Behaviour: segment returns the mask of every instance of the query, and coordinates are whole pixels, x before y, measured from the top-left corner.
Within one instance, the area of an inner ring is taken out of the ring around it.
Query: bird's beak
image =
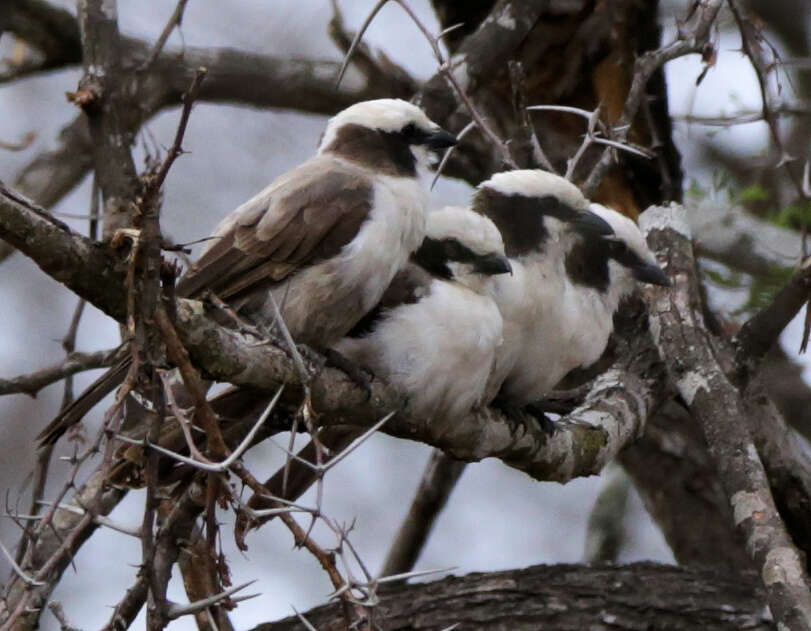
[[[596,214],[587,211],[578,213],[570,222],[575,230],[586,236],[605,237],[614,235],[614,231],[610,224]]]
[[[458,143],[457,138],[452,134],[440,128],[433,133],[428,135],[424,143],[432,150],[439,150],[454,146]]]
[[[479,273],[490,275],[495,275],[507,273],[512,274],[512,268],[508,258],[504,256],[492,254],[475,258],[474,270]]]
[[[669,278],[659,266],[654,264],[641,263],[632,267],[633,275],[638,281],[651,284],[668,287],[672,284]]]

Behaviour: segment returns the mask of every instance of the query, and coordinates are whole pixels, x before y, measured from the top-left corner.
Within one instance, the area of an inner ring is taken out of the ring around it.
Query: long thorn
[[[210,606],[214,605],[237,592],[256,582],[256,579],[244,583],[230,588],[219,593],[197,601],[184,605],[173,604],[168,609],[166,614],[168,619],[175,619],[185,615],[193,614]],[[251,596],[254,597],[259,595],[257,594]],[[247,597],[242,597],[243,601]]]
[[[357,47],[360,43],[365,32],[377,14],[389,0],[379,0],[370,13],[364,21],[352,42],[343,62],[336,80],[336,88],[338,88],[347,69],[352,56]]]
[[[373,434],[377,431],[389,420],[396,414],[396,410],[389,413],[355,440],[352,444],[324,465],[318,467],[325,472],[334,467],[362,444]]]

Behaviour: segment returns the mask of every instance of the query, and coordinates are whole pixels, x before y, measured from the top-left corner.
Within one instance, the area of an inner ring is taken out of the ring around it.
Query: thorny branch
[[[694,25],[691,32],[682,34],[672,43],[657,50],[646,52],[636,59],[631,84],[622,113],[614,129],[614,136],[617,141],[624,142],[627,138],[631,125],[645,98],[647,84],[656,71],[669,61],[693,53],[705,53],[709,42],[711,31],[724,0],[698,0],[694,6]],[[587,197],[594,194],[603,176],[614,160],[614,147],[607,147],[581,188]]]
[[[429,425],[403,415],[395,416],[384,428],[385,433],[420,440],[450,451],[458,459],[469,461],[490,457],[497,457],[538,479],[566,480],[598,471],[623,445],[640,431],[648,410],[659,399],[655,389],[636,371],[648,368],[638,363],[608,372],[595,382],[585,404],[573,412],[551,438],[540,432],[517,430],[496,410],[489,410],[446,428]],[[120,267],[106,250],[97,248],[36,208],[7,195],[0,198],[0,238],[10,239],[55,277],[111,315],[123,319],[126,312],[122,278],[112,271]],[[176,329],[193,362],[214,379],[272,391],[282,383],[301,385],[299,370],[286,352],[273,344],[247,344],[242,333],[215,324],[197,301],[180,300],[177,304]],[[399,396],[377,379],[371,383],[371,397],[340,371],[323,367],[311,384],[314,408],[333,424],[369,427],[401,404]],[[627,395],[628,404],[615,405],[600,399],[600,393],[617,393],[611,397],[615,402]],[[589,449],[572,451],[572,444],[591,445]],[[43,238],[33,243],[25,236],[39,233]],[[105,283],[99,283],[98,269],[106,270]]]

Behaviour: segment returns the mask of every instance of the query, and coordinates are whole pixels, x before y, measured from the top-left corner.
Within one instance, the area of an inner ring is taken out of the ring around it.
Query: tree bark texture
[[[383,631],[440,631],[458,624],[458,629],[468,631],[611,631],[618,629],[648,631],[732,631],[773,629],[771,623],[763,618],[763,593],[754,587],[756,579],[752,573],[727,574],[646,563],[623,566],[601,565],[596,566],[574,565],[535,566],[530,568],[449,578],[434,582],[398,587],[382,595],[377,621]],[[318,631],[337,631],[346,628],[338,605],[328,605],[303,614]],[[259,625],[251,631],[306,631],[307,627],[296,616],[281,621]]]

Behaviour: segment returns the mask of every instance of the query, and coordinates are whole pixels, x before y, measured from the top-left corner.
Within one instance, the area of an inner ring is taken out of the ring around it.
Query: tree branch
[[[33,397],[43,388],[55,382],[80,372],[111,366],[118,357],[115,349],[100,351],[88,353],[76,352],[70,352],[62,362],[45,368],[31,374],[23,375],[9,379],[0,379],[0,395],[19,393],[27,394]]]
[[[640,220],[654,251],[667,258],[668,274],[675,280],[672,292],[648,289],[644,292],[650,307],[651,329],[660,353],[679,392],[694,415],[701,420],[709,447],[718,468],[722,483],[732,506],[736,525],[745,534],[748,551],[761,572],[771,610],[776,620],[788,629],[807,629],[811,623],[811,597],[803,563],[787,532],[774,503],[766,474],[746,424],[742,422],[747,413],[738,392],[727,379],[713,354],[711,336],[703,324],[689,231],[683,213],[671,208],[650,208]]]
[[[666,629],[674,631],[739,631],[743,629],[766,631],[774,627],[762,617],[763,597],[753,573],[719,574],[711,571],[642,563],[626,566],[597,566],[569,565],[537,566],[520,570],[474,574],[412,585],[396,586],[382,596],[380,607],[385,613],[385,628],[436,631],[457,627],[466,631],[490,631],[494,629],[576,631],[587,629]],[[319,630],[343,628],[339,606],[332,604],[306,612],[306,618]],[[305,628],[297,616],[280,621],[258,625],[251,631],[301,631]]]
[[[405,573],[412,570],[432,530],[437,518],[445,506],[467,463],[450,458],[438,450],[433,450],[407,514],[389,550],[380,572],[380,576],[386,576]]]
[[[685,204],[687,219],[692,234],[697,235],[695,249],[698,254],[718,261],[734,269],[758,276],[770,273],[777,269],[791,269],[800,261],[802,250],[802,237],[798,232],[777,226],[756,217],[742,208],[708,198],[700,201],[688,199]]]

